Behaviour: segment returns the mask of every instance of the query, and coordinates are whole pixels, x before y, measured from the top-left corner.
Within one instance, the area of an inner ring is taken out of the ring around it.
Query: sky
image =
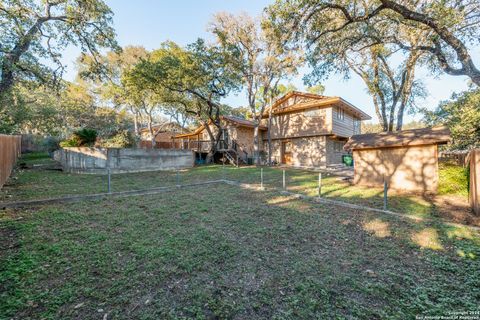
[[[114,24],[117,34],[117,40],[121,46],[132,45],[140,45],[149,50],[157,49],[164,40],[171,40],[182,45],[194,42],[198,37],[212,39],[211,35],[207,30],[207,26],[215,13],[224,11],[234,13],[246,12],[253,16],[260,15],[265,7],[274,1],[272,0],[149,0],[105,0],[114,13]],[[342,76],[334,75],[322,82],[326,89],[324,94],[331,96],[340,96],[363,110],[373,117],[373,122],[377,122],[371,98],[366,91],[366,87],[361,79],[353,73],[349,80],[344,80]],[[468,89],[468,77],[456,77],[445,75],[434,77],[427,71],[419,69],[416,77],[424,82],[428,93],[426,99],[419,101],[418,106],[430,109],[434,109],[440,101],[449,99],[454,92],[460,92]],[[63,61],[67,66],[67,73],[65,78],[72,81],[75,77],[76,71],[74,62],[81,51],[75,48],[68,48],[63,57]],[[223,102],[235,107],[247,105],[245,93],[241,92],[237,95],[233,94],[226,98]],[[297,77],[283,83],[292,83],[300,90],[304,89],[301,72]],[[421,120],[422,115],[406,115],[404,123],[414,120]],[[303,71],[308,72],[308,68]]]

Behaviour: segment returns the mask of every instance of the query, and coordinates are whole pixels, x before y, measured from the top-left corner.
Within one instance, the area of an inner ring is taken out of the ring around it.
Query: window
[[[336,107],[336,115],[337,119],[341,120],[343,121],[345,117],[345,115],[344,110],[338,107]]]
[[[356,120],[356,118],[353,122],[354,130],[354,134],[360,134],[361,132],[361,125],[360,120]]]
[[[344,144],[343,142],[334,141],[334,151],[337,152],[344,152],[343,148]]]

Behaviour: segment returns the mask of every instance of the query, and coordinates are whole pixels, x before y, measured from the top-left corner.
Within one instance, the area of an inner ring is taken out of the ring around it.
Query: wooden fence
[[[470,152],[469,158],[470,162],[470,181],[469,192],[470,204],[475,214],[480,215],[480,149],[475,149]]]
[[[21,135],[15,135],[14,136],[8,135],[0,135],[0,188],[2,187],[10,175],[14,165],[21,153]]]
[[[467,159],[469,152],[468,150],[463,150],[459,151],[443,151],[439,152],[439,161],[442,162],[453,162],[464,167],[469,164],[468,163]]]

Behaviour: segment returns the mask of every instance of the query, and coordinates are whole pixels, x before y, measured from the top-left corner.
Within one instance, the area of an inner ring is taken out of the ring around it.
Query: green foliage
[[[97,136],[97,131],[93,129],[85,128],[75,132],[74,135],[78,137],[81,144],[84,145],[90,145],[95,143]]]
[[[97,131],[93,129],[85,128],[80,130],[76,131],[71,135],[69,139],[60,142],[60,146],[63,147],[76,147],[91,146],[95,143],[97,136]]]
[[[116,48],[115,33],[112,19],[113,13],[103,0],[60,0],[58,1],[2,1],[0,8],[0,67],[2,71],[0,75],[0,93],[5,94],[19,81],[27,79],[42,83],[55,83],[63,71],[61,60],[63,50],[70,45],[77,45],[85,52],[96,54],[103,48]],[[0,104],[0,108],[7,106]]]
[[[438,194],[443,195],[453,195],[468,196],[469,178],[469,166],[465,167],[460,166],[453,163],[444,162],[439,164],[439,183]]]
[[[124,130],[107,139],[103,139],[101,142],[101,146],[103,147],[110,148],[127,148],[134,147],[136,144],[136,140],[133,134],[128,130]]]
[[[450,149],[468,149],[480,146],[480,89],[476,89],[452,95],[452,98],[448,101],[441,102],[435,111],[425,111],[425,119],[428,124],[433,125],[447,125],[451,131],[453,142]]]

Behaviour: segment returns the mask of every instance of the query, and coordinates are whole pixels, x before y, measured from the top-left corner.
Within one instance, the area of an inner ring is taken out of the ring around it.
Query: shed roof
[[[380,148],[397,147],[406,146],[428,145],[437,144],[445,144],[451,141],[450,131],[446,126],[437,127],[416,129],[405,130],[394,132],[385,132],[370,134],[361,134],[352,136],[345,145],[343,149],[347,150],[369,149]]]

